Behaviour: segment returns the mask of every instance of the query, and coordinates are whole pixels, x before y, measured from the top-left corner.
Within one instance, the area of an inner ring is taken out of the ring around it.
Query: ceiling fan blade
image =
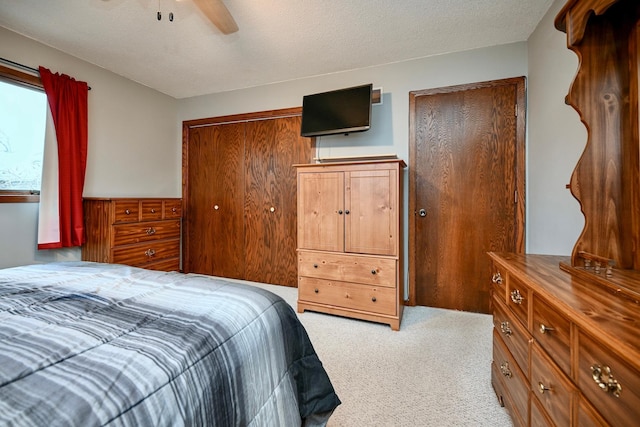
[[[238,31],[238,26],[225,5],[222,0],[193,0],[194,2],[214,25],[224,34],[229,34]]]

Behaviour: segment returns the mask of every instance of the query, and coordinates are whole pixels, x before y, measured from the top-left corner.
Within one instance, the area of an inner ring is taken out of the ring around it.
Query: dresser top
[[[638,301],[620,294],[609,288],[605,288],[584,279],[568,273],[560,268],[560,263],[569,263],[571,258],[558,256],[504,253],[489,253],[490,258],[510,274],[516,276],[538,295],[554,306],[562,315],[578,325],[581,329],[598,338],[627,356],[628,360],[635,360],[636,364],[640,363],[640,305]],[[615,269],[613,274],[623,273],[626,277],[640,276],[640,272],[616,272]],[[600,274],[604,275],[604,269]]]

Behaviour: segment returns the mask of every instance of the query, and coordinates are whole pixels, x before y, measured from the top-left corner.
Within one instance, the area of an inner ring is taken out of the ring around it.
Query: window
[[[47,110],[47,99],[42,87],[39,77],[31,75],[0,65],[0,202],[38,202],[41,183],[42,167]]]

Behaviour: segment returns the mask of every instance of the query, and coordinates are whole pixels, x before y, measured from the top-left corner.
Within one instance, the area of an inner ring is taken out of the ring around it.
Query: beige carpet
[[[329,427],[376,426],[487,426],[496,427],[512,425],[507,413],[499,405],[490,383],[490,365],[492,358],[492,318],[488,315],[422,307],[406,307],[400,331],[395,332],[385,325],[309,312],[298,314],[342,402],[329,421]],[[297,289],[271,285],[254,284],[279,294],[296,309]]]

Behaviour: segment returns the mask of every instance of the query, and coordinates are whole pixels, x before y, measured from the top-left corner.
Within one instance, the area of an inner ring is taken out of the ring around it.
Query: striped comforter
[[[157,272],[117,265],[73,262],[46,264],[0,270],[0,425],[31,426],[270,426],[323,425],[340,402],[304,330],[292,308],[276,295],[261,289],[204,276]]]

